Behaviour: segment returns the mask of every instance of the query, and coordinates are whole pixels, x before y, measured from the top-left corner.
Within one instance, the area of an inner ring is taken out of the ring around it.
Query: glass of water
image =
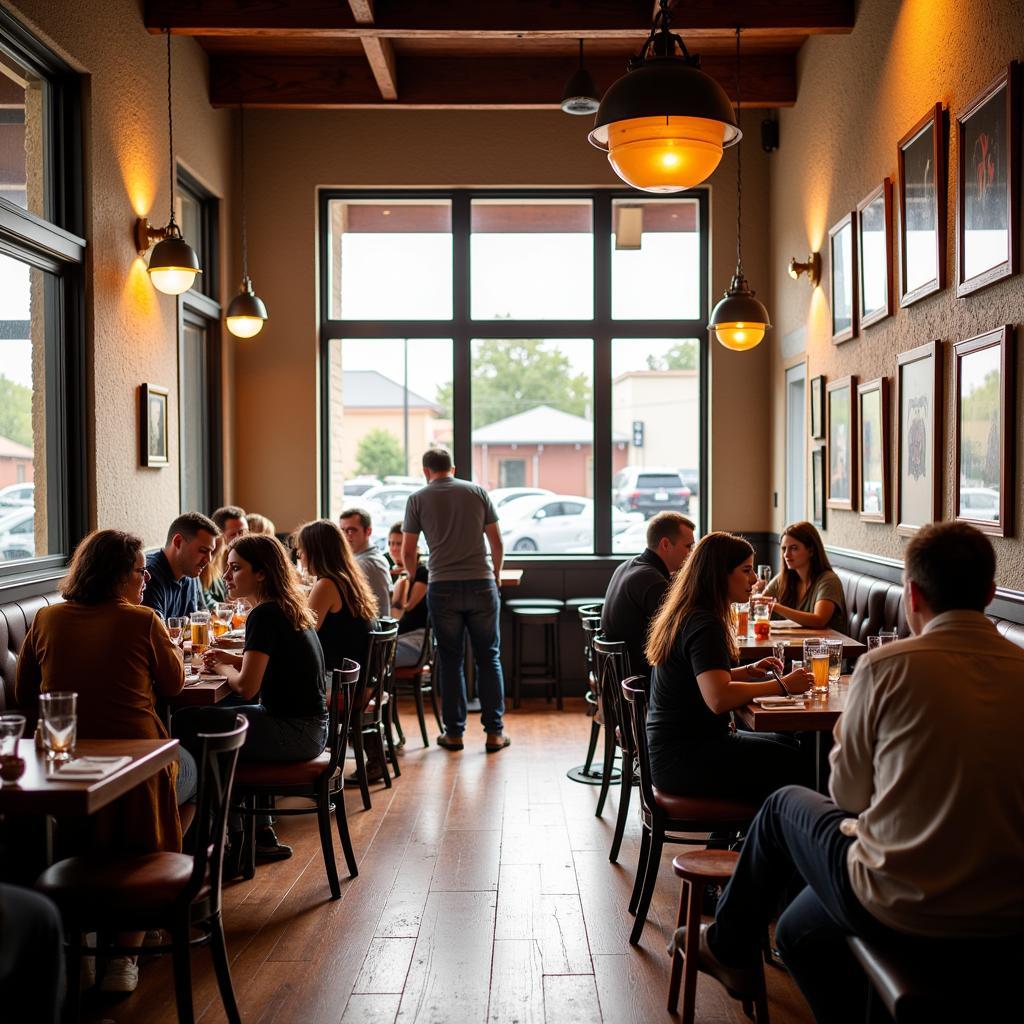
[[[788,641],[783,639],[774,642],[772,648],[773,656],[782,662],[782,673],[785,674],[786,670],[785,664],[788,645]]]
[[[17,714],[1,714],[0,719],[0,758],[16,756],[18,751],[18,741],[22,737],[26,721],[25,715]]]
[[[877,636],[867,636],[867,647],[869,652],[880,648],[883,644],[883,637]]]
[[[878,636],[883,645],[897,640],[898,636],[896,628],[892,628],[890,629],[879,629]]]
[[[836,639],[827,639],[825,643],[828,649],[829,657],[829,686],[837,686],[841,678],[843,651],[843,644],[842,640]]]
[[[77,692],[49,692],[40,694],[40,716],[43,726],[43,741],[48,761],[67,761],[72,759],[76,744],[77,722]]]

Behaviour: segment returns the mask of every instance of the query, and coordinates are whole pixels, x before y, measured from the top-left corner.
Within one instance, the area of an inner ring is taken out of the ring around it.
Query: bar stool
[[[546,700],[550,703],[553,690],[558,710],[562,710],[563,704],[560,670],[559,625],[562,602],[557,605],[540,606],[522,605],[507,601],[506,606],[511,614],[513,623],[513,708],[520,707],[522,683],[545,684]],[[530,627],[540,627],[543,631],[543,660],[539,662],[526,662],[523,657],[525,636],[524,629]]]
[[[512,610],[519,608],[540,608],[561,610],[565,606],[565,602],[557,598],[534,597],[530,598],[511,598],[504,601],[503,604],[505,608]]]

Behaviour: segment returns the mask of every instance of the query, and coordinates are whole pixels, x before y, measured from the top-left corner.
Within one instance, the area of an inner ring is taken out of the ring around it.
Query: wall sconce
[[[810,252],[806,262],[798,262],[795,257],[791,258],[788,267],[788,273],[794,280],[798,280],[801,274],[806,273],[813,288],[819,284],[821,279],[821,261],[820,254],[816,252]]]

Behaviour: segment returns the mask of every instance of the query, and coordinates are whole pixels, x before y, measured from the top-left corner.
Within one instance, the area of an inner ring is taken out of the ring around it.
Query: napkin
[[[805,701],[799,697],[778,695],[778,696],[755,697],[753,701],[765,710],[801,708],[805,707]]]
[[[74,759],[57,767],[54,773],[46,775],[48,779],[59,781],[73,779],[97,780],[107,777],[131,762],[131,756],[87,756]]]
[[[203,683],[222,683],[227,682],[227,676],[203,673],[198,675],[187,675],[185,681],[185,687],[194,686]]]
[[[780,619],[778,620],[772,620],[770,623],[771,630],[793,630],[806,628],[797,623],[792,620],[786,619]]]

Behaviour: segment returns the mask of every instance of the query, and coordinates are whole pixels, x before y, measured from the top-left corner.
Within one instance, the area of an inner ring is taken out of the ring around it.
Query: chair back
[[[334,774],[340,761],[344,756],[353,712],[354,700],[362,667],[357,662],[345,658],[341,667],[331,671],[330,699],[328,705],[328,738],[327,743],[330,754],[330,760],[325,772],[326,778],[330,779]]]
[[[595,704],[600,704],[600,683],[594,669],[594,660],[593,641],[600,634],[601,626],[600,616],[588,616],[580,618],[584,637],[584,656],[588,688]]]
[[[622,707],[621,690],[621,682],[630,675],[629,658],[625,643],[621,641],[610,641],[596,636],[592,642],[594,657],[594,672],[601,698],[605,724],[605,728],[614,728],[619,725],[620,743],[624,756],[631,756],[633,748],[629,740],[629,731],[623,724],[626,716]]]
[[[603,606],[603,603],[597,603],[582,605],[577,609],[581,620],[595,617],[600,618]]]
[[[383,693],[392,694],[392,681],[397,643],[398,621],[392,618],[383,617],[378,620],[378,628],[370,631],[366,661],[360,676],[356,699],[360,708],[367,708],[370,700],[374,701],[373,706],[362,718],[367,724],[367,715],[372,724],[380,725],[383,715]]]
[[[639,768],[639,788],[643,809],[649,816],[655,807],[646,730],[648,699],[647,689],[648,681],[644,676],[631,676],[622,681],[620,689],[623,707],[626,713],[621,729],[624,735],[628,731],[631,748]]]

